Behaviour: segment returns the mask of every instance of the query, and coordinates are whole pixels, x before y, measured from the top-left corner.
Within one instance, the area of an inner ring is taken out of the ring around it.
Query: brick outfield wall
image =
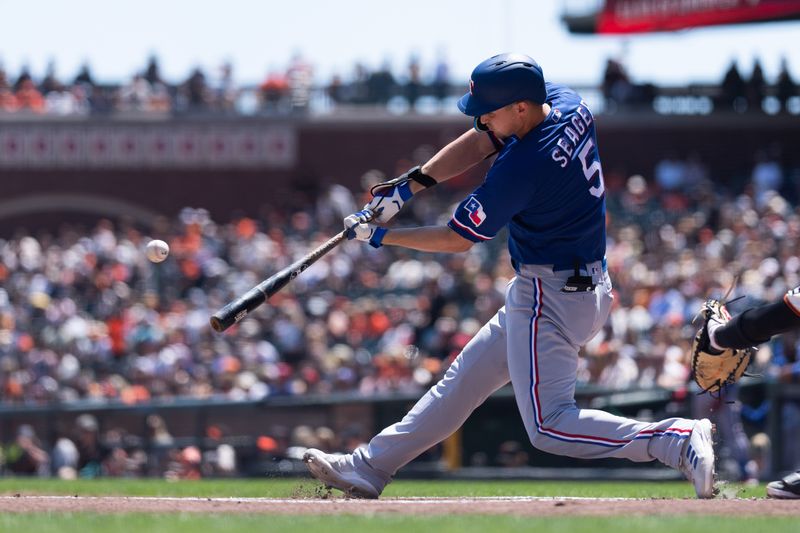
[[[415,153],[430,153],[459,135],[470,125],[461,117],[415,117],[339,120],[300,120],[276,123],[264,119],[262,126],[266,132],[282,127],[292,131],[292,156],[276,162],[257,158],[244,164],[210,164],[201,160],[178,164],[172,161],[160,166],[139,149],[144,162],[109,165],[64,163],[0,165],[0,182],[3,192],[0,204],[0,232],[22,225],[31,229],[45,229],[66,219],[97,219],[98,213],[83,213],[79,206],[58,208],[58,201],[46,203],[47,208],[28,207],[20,199],[45,195],[69,198],[77,194],[90,197],[95,206],[105,198],[114,199],[151,213],[172,216],[185,206],[208,208],[214,218],[223,222],[238,214],[255,215],[273,205],[290,205],[311,198],[334,182],[360,191],[360,176],[369,169],[378,169],[390,175],[410,165]],[[739,183],[748,178],[756,151],[781,145],[786,168],[800,167],[800,153],[791,148],[800,144],[800,129],[795,116],[729,115],[694,117],[661,117],[649,114],[623,117],[612,116],[596,118],[605,176],[615,173],[626,176],[639,172],[649,179],[656,162],[670,151],[684,157],[696,152],[713,170],[714,179]],[[233,121],[218,129],[240,137],[243,132],[259,131],[252,120]],[[111,132],[115,127],[130,128],[130,124],[107,122],[85,124]],[[61,123],[36,123],[37,132],[66,127]],[[3,128],[6,132],[25,130],[26,125],[8,124]],[[171,131],[184,131],[172,121],[163,126]],[[480,180],[480,169],[466,180]],[[148,125],[147,135],[152,136],[153,125]]]

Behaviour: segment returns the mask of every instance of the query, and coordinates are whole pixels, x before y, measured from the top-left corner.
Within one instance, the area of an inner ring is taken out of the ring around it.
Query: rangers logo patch
[[[474,95],[473,90],[474,92],[474,81],[471,79],[470,78],[469,85],[469,91],[470,95]]]
[[[481,203],[473,196],[469,200],[463,207],[468,211],[470,220],[476,227],[481,225],[486,219],[486,214]]]

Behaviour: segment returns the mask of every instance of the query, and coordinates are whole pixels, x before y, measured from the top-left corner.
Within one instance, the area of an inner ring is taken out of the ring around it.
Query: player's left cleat
[[[352,463],[352,456],[328,454],[313,448],[307,450],[303,456],[303,460],[312,475],[328,487],[335,488],[344,492],[346,496],[365,499],[377,499],[381,493],[370,482],[357,472]]]
[[[767,496],[772,498],[785,499],[800,499],[800,471],[798,471],[788,475],[780,480],[771,482],[767,486]]]
[[[690,436],[684,446],[681,454],[680,469],[693,484],[698,498],[706,499],[714,497],[715,457],[713,443],[713,426],[709,419],[702,419],[696,423]]]

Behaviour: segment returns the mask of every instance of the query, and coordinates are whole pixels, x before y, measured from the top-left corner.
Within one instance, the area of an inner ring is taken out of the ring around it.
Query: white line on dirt
[[[477,502],[506,502],[510,501],[521,502],[546,501],[590,501],[603,502],[644,500],[637,498],[602,498],[580,497],[530,497],[524,496],[490,497],[436,498],[413,497],[409,498],[384,498],[380,500],[349,499],[345,498],[323,499],[291,499],[269,498],[234,498],[204,497],[152,497],[130,496],[71,496],[61,495],[55,496],[31,495],[9,496],[0,496],[0,500],[36,499],[45,500],[73,500],[77,499],[88,500],[124,499],[133,501],[206,502],[212,502],[229,503],[233,502],[252,503],[275,503],[301,505],[314,504],[348,504],[359,505],[383,502],[417,504],[431,504]]]

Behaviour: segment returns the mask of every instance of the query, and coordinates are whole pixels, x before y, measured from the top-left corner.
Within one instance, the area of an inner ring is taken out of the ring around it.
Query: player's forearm
[[[460,174],[478,164],[495,151],[495,148],[487,134],[478,132],[471,129],[441,149],[426,163],[422,167],[422,172],[432,177],[440,183]],[[424,188],[420,184],[414,183],[411,190],[415,193]]]
[[[463,252],[469,250],[474,243],[465,239],[446,226],[425,226],[427,227],[414,228],[392,229],[387,232],[382,242],[385,245],[399,246],[426,252]]]

